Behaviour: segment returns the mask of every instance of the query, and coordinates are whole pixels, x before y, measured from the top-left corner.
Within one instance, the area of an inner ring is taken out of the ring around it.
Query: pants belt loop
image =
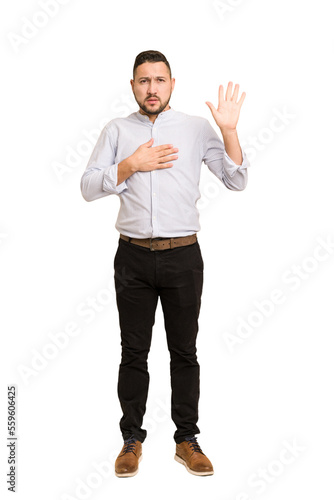
[[[174,247],[174,240],[172,237],[170,240],[170,248],[173,249]]]

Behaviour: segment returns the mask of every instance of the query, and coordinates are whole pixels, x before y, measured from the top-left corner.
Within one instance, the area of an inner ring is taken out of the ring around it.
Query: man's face
[[[144,114],[151,115],[156,115],[169,108],[168,104],[175,84],[175,79],[170,77],[168,68],[164,62],[147,62],[137,66],[135,73],[135,79],[130,81],[135,99]]]

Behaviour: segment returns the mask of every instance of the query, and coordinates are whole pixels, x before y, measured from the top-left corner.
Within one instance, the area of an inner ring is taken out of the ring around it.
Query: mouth
[[[146,101],[151,104],[157,104],[155,103],[159,102],[159,100],[155,98],[150,98]]]

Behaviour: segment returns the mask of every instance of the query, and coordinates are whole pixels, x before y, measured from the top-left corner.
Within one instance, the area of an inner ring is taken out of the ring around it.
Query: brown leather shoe
[[[192,474],[202,476],[213,475],[214,472],[213,467],[210,461],[202,451],[198,443],[196,437],[192,437],[191,439],[187,439],[179,444],[176,444],[176,453],[174,457],[176,461],[184,465],[188,471]]]
[[[124,440],[124,445],[115,462],[115,473],[117,477],[131,477],[137,474],[138,470],[138,465],[142,458],[142,444],[140,441],[136,440],[134,436],[129,437],[131,438]]]

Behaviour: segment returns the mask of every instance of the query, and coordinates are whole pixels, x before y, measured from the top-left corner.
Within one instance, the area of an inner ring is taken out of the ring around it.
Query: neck
[[[154,123],[158,115],[159,114],[148,114],[144,112],[141,108],[139,108],[139,112],[140,114],[148,116],[150,121]],[[164,112],[170,109],[169,103],[164,110],[161,112]]]

